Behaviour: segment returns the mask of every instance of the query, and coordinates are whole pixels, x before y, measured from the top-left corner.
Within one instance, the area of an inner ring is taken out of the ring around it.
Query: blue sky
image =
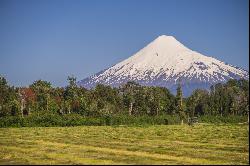
[[[171,35],[189,48],[204,54],[243,68],[248,70],[249,66],[249,0],[88,0],[0,0],[0,74],[6,78],[11,85],[20,86],[27,86],[36,80],[41,79],[49,81],[55,86],[63,86],[67,85],[67,76],[73,74],[80,80],[103,69],[107,68],[129,57],[160,35]]]

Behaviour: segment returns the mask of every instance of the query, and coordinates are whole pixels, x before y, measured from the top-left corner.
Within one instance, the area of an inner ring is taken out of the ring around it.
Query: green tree
[[[209,95],[208,91],[201,89],[196,89],[192,94],[189,98],[188,96],[187,103],[188,114],[192,119],[192,117],[200,115],[209,114]]]
[[[44,110],[49,111],[50,95],[50,93],[52,89],[51,83],[46,81],[40,80],[35,81],[32,85],[31,83],[30,87],[34,92],[35,92],[37,100],[37,106],[36,110]]]
[[[8,116],[13,114],[13,108],[20,104],[16,103],[17,101],[18,103],[18,97],[16,92],[16,88],[12,87],[9,86],[7,81],[4,77],[0,76],[0,117]]]
[[[123,96],[124,102],[128,109],[128,114],[131,115],[132,115],[133,111],[133,107],[136,101],[135,100],[135,94],[139,91],[140,87],[141,86],[137,83],[132,81],[128,82],[126,82],[128,83],[124,85],[120,88],[120,92],[122,92]]]

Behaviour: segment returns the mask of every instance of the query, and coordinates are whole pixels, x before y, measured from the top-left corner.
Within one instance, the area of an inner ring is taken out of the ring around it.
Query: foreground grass
[[[249,164],[249,143],[248,139],[249,135],[249,129],[248,125],[210,125],[201,124],[193,126],[179,125],[138,127],[134,127],[118,126],[120,127],[104,126],[63,127],[33,128],[0,128],[0,164]]]

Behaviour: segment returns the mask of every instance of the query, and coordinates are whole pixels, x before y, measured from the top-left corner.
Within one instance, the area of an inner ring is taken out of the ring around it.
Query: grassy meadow
[[[32,128],[28,127],[18,128],[0,128],[0,164],[94,164],[249,164],[249,125],[229,124],[218,125],[208,124],[199,124],[194,126],[182,125],[156,125],[136,127],[122,126],[89,126],[67,127],[38,127]]]

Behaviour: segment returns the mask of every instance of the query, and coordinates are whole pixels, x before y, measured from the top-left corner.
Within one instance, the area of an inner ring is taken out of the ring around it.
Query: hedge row
[[[47,113],[43,113],[41,114],[31,115],[24,117],[12,116],[1,118],[0,119],[0,127],[42,127],[65,126],[80,126],[84,125],[91,126],[114,125],[164,125],[179,124],[180,120],[178,116],[157,116],[153,117],[149,116],[137,116],[139,117],[131,116],[127,116],[123,115],[117,116],[92,117],[85,117],[78,114],[72,114],[62,115]]]
[[[234,116],[230,115],[232,116],[203,116],[199,117],[199,122],[206,123],[229,123],[234,124],[239,123],[243,123],[248,121],[248,116],[242,116],[236,115],[238,116]]]
[[[142,125],[172,125],[181,123],[180,118],[177,116],[164,115],[160,116],[128,116],[124,115],[114,116],[92,117],[85,117],[78,114],[69,114],[63,115],[47,113],[38,113],[23,117],[13,116],[5,117],[0,119],[0,127],[42,127],[65,126],[91,126],[114,125],[129,125],[133,126]],[[225,117],[217,116],[202,116],[198,118],[200,123],[242,123],[247,122],[247,116],[229,116]]]

